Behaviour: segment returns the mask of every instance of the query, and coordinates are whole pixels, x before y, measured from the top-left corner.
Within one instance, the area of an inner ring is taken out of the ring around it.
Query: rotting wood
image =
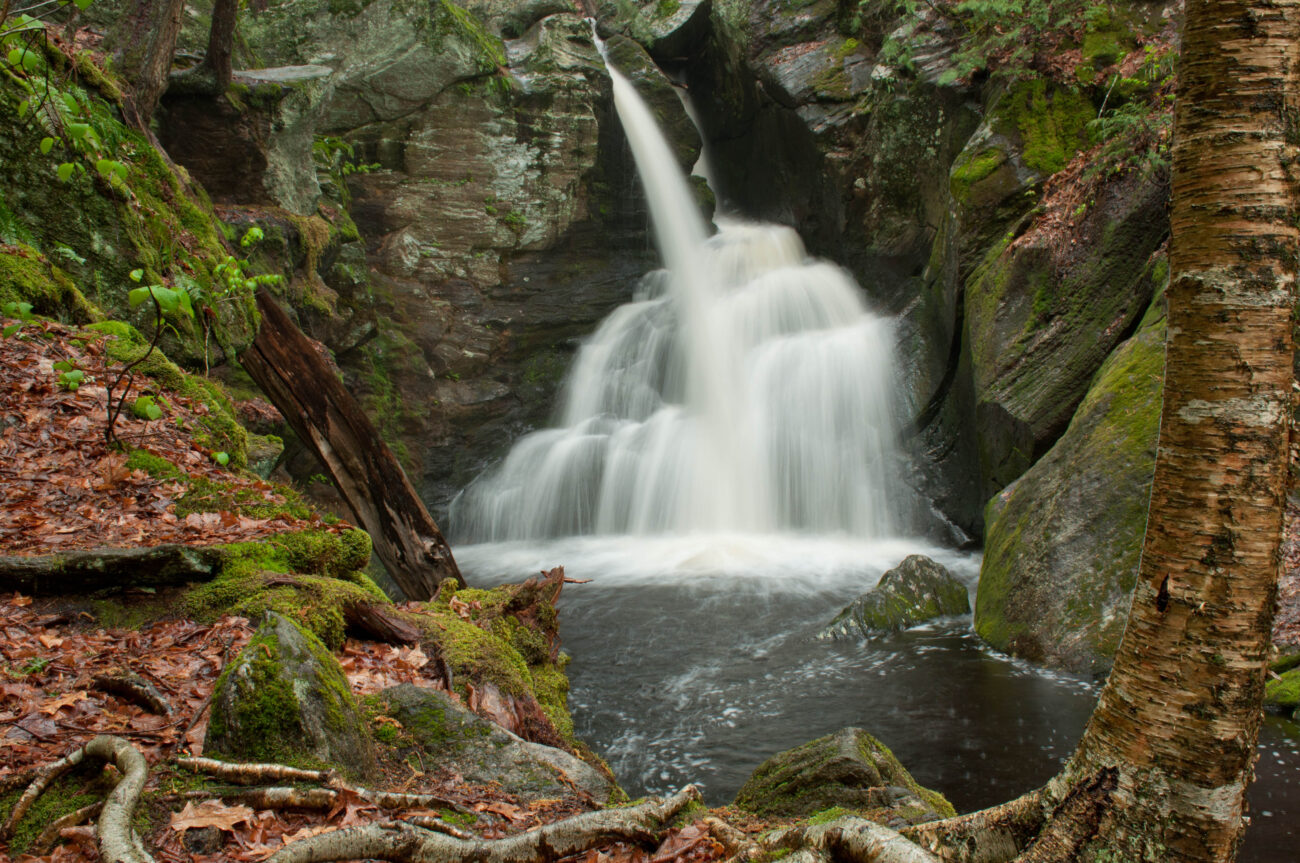
[[[220,567],[220,550],[216,547],[195,547],[177,544],[165,544],[151,547],[86,549],[46,555],[0,555],[0,590],[39,595],[85,593],[108,589],[175,586],[211,579]]]
[[[280,411],[302,441],[314,452],[373,541],[375,552],[408,600],[429,600],[443,579],[453,578],[464,583],[447,543],[389,448],[322,354],[324,348],[304,335],[272,297],[263,289],[256,298],[262,321],[256,339],[240,358],[240,363]]]
[[[414,644],[420,641],[422,633],[418,627],[402,618],[390,608],[376,603],[362,602],[358,601],[346,604],[342,609],[345,621],[348,626],[359,630],[373,639],[393,644]]]

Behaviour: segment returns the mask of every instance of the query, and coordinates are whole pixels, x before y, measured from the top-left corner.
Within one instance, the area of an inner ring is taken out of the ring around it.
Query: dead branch
[[[447,863],[451,861],[473,861],[477,863],[537,863],[575,854],[612,840],[643,840],[653,838],[667,821],[701,795],[695,786],[687,786],[667,800],[651,799],[637,806],[584,813],[525,833],[496,840],[464,840],[426,830],[401,822],[369,825],[321,834],[291,843],[268,859],[268,863],[321,863],[362,858],[373,858],[403,863]]]
[[[128,670],[114,674],[98,675],[93,677],[94,686],[99,689],[122,697],[133,702],[158,715],[171,715],[172,708],[166,699],[153,685],[136,673]]]

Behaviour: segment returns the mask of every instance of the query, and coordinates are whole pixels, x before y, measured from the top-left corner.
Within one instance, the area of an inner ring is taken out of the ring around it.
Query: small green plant
[[[228,453],[223,451],[220,451],[213,453],[212,458],[217,464],[224,467],[224,466],[228,465],[230,457]]]
[[[15,318],[18,322],[4,327],[0,332],[0,336],[10,338],[19,332],[25,324],[34,319],[32,304],[27,302],[11,301],[3,304],[0,309],[6,317]]]
[[[152,301],[155,314],[153,336],[145,352],[120,370],[114,380],[107,385],[105,443],[110,446],[119,444],[115,429],[116,421],[125,407],[126,399],[134,379],[133,370],[148,359],[154,352],[166,324],[166,316],[182,314],[192,318],[194,313],[190,297],[186,291],[157,284],[148,284],[132,289],[128,294],[128,302],[132,308],[137,308],[148,300]],[[132,281],[139,283],[143,281],[144,273],[142,269],[134,269],[129,275]],[[120,395],[114,396],[120,385],[121,389]]]
[[[77,391],[85,378],[84,370],[78,369],[70,360],[62,360],[53,363],[53,369],[59,372],[58,385],[63,389],[70,391]]]
[[[162,410],[152,395],[143,395],[134,400],[132,407],[132,414],[140,419],[147,420],[156,420],[162,417]]]

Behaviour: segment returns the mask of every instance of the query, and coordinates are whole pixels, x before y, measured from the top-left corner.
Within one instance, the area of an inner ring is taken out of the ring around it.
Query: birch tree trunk
[[[1287,475],[1293,374],[1292,326],[1297,249],[1295,159],[1300,138],[1300,0],[1188,0],[1175,124],[1166,371],[1159,445],[1140,570],[1128,624],[1109,679],[1072,762],[1048,787],[1048,798],[1060,808],[1023,860],[1231,861],[1244,829],[1244,795],[1252,770],[1275,600]]]

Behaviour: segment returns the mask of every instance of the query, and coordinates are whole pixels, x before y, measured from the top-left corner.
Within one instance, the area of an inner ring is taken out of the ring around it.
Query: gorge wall
[[[1165,280],[1167,109],[1177,7],[1139,0],[1067,9],[1015,43],[996,26],[933,6],[840,0],[526,0],[271,0],[240,17],[235,84],[218,98],[172,92],[157,120],[160,141],[209,196],[231,242],[256,225],[267,238],[252,251],[255,265],[287,277],[277,289],[308,333],[326,345],[439,518],[453,494],[524,432],[545,422],[575,345],[657,265],[638,181],[613,109],[609,80],[583,16],[595,12],[615,62],[650,100],[688,170],[707,142],[722,204],[738,213],[795,226],[812,251],[847,266],[879,309],[896,315],[918,489],[932,504],[944,539],[982,541],[987,550],[976,610],[976,629],[995,647],[1068,669],[1100,673],[1117,641],[1141,537],[1159,403],[1159,294]],[[66,223],[86,270],[145,240],[110,236],[88,208],[72,219],[44,212],[38,181],[17,170],[1,186],[0,241],[55,244],[49,225]],[[248,384],[227,360],[240,345],[203,346],[195,335],[174,350],[237,386]],[[202,3],[187,18],[183,49],[200,53],[207,37]],[[290,441],[286,467],[303,481],[318,470]],[[685,86],[699,114],[703,143],[673,85]],[[17,154],[33,144],[0,135],[0,147]]]

